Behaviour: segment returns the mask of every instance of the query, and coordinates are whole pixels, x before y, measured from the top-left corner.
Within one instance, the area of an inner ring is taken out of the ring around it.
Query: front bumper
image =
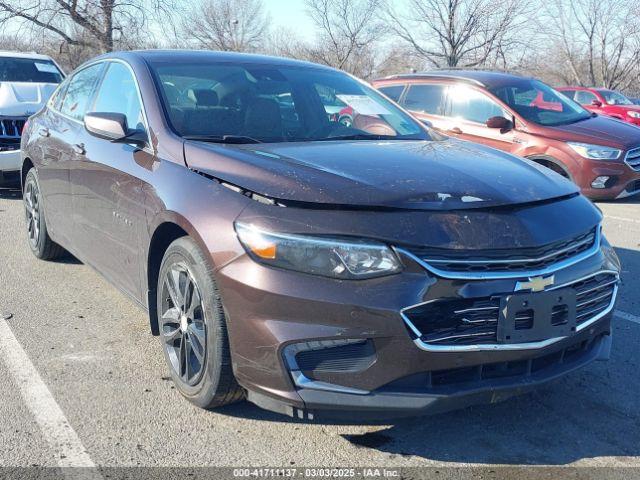
[[[20,150],[12,150],[8,151],[0,152],[0,171],[19,171],[21,168],[21,154]]]
[[[294,416],[317,419],[328,418],[358,422],[367,420],[435,413],[477,403],[494,402],[523,392],[559,377],[598,358],[606,356],[614,298],[608,310],[586,328],[552,342],[526,349],[485,349],[465,351],[448,350],[430,351],[419,348],[403,318],[402,310],[434,298],[448,297],[471,298],[514,292],[518,278],[460,280],[440,278],[427,272],[421,265],[404,256],[405,270],[397,275],[357,282],[339,281],[265,267],[244,256],[219,270],[219,281],[228,315],[234,372],[239,383],[249,391],[248,399],[263,407]],[[371,359],[360,362],[358,369],[345,368],[338,360],[336,368],[309,370],[291,364],[287,357],[287,347],[304,343],[309,345],[360,340],[371,344],[375,353]],[[555,273],[556,282],[561,285],[604,270],[618,272],[619,264],[613,250],[605,242],[595,254]]]
[[[19,184],[20,180],[21,159],[20,150],[11,150],[13,151],[0,152],[0,185],[4,185],[8,184],[15,185]]]
[[[302,408],[280,399],[249,389],[248,399],[260,407],[296,418],[318,421],[333,421],[349,423],[366,421],[376,422],[405,417],[436,414],[480,404],[497,403],[528,392],[560,378],[596,360],[608,360],[612,338],[608,331],[610,318],[597,328],[598,332],[569,339],[554,347],[540,352],[518,362],[492,364],[489,377],[482,373],[484,364],[472,368],[476,371],[474,379],[469,374],[466,382],[462,380],[449,386],[434,386],[429,374],[415,375],[363,395],[337,391],[330,391],[312,388],[302,388],[297,391],[304,403]],[[448,374],[464,379],[464,374],[453,369]]]

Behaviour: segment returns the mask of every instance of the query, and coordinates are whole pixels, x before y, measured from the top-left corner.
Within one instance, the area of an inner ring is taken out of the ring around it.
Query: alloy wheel
[[[40,236],[40,217],[41,213],[40,208],[39,190],[37,184],[33,181],[29,181],[25,187],[24,200],[25,210],[27,225],[29,241],[32,247],[36,248],[38,244]]]
[[[182,262],[176,262],[167,269],[162,286],[162,293],[161,332],[163,344],[174,372],[184,383],[191,386],[197,384],[203,374],[206,352],[206,325],[202,300],[197,284],[187,265]]]

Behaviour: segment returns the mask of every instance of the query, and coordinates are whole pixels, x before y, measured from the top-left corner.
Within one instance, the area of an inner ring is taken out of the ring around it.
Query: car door
[[[488,128],[487,119],[494,117],[503,117],[509,120],[513,118],[511,114],[503,109],[500,105],[481,90],[464,84],[457,84],[448,86],[445,97],[446,133],[462,139],[484,144],[491,147],[510,152],[514,149],[514,129],[504,131],[498,128]]]
[[[45,205],[48,225],[56,240],[69,249],[74,250],[73,223],[70,178],[70,172],[77,160],[77,152],[76,139],[82,127],[81,119],[101,72],[102,65],[94,64],[78,71],[66,80],[49,104],[42,116],[42,121],[36,133],[42,140],[42,158],[38,173]]]
[[[124,141],[115,142],[93,136],[83,127],[78,137],[78,143],[83,150],[79,164],[72,172],[72,194],[76,233],[87,261],[116,285],[139,301],[144,298],[141,287],[140,260],[141,239],[145,228],[144,183],[141,178],[149,174],[149,167],[155,158],[149,146]],[[129,131],[148,132],[139,92],[133,72],[128,65],[120,61],[109,61],[89,111],[93,112],[125,114]]]

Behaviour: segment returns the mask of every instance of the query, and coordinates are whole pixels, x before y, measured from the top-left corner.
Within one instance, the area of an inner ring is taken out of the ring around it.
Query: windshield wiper
[[[311,139],[311,141],[328,141],[351,140],[401,140],[406,138],[390,135],[364,134],[350,134],[346,135],[339,135],[333,136],[317,139]]]
[[[261,141],[249,136],[233,135],[212,136],[210,135],[190,135],[188,136],[183,136],[184,139],[189,140],[208,142],[215,143],[238,144],[261,143]]]

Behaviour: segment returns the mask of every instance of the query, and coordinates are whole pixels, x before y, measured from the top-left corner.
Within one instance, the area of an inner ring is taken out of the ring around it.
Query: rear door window
[[[402,84],[400,85],[395,85],[385,86],[377,89],[394,101],[398,102],[406,85]]]
[[[443,101],[445,89],[445,85],[429,84],[417,84],[410,85],[402,103],[403,106],[409,110],[436,115],[443,115]]]
[[[103,63],[99,63],[90,66],[79,71],[70,79],[60,110],[64,114],[77,120],[82,120],[89,104],[103,68]]]
[[[508,114],[498,104],[483,93],[473,88],[463,85],[456,85],[449,87],[447,92],[448,116],[478,123],[484,124],[490,117],[501,116],[509,118]]]

